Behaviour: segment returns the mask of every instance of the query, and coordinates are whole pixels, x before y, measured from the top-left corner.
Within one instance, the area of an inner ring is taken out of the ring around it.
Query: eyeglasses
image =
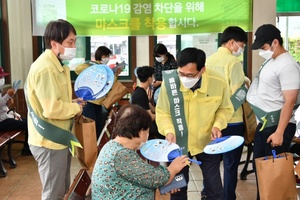
[[[235,44],[240,48],[245,49],[245,47],[246,45],[242,43],[242,46],[240,46],[235,40]]]
[[[178,70],[177,69],[177,73],[179,77],[185,77],[189,79],[195,78],[199,73],[201,71],[197,71],[197,73],[193,75],[194,74],[185,74],[181,72]]]

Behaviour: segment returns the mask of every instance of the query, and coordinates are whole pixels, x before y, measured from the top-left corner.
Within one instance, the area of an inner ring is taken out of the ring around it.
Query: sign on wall
[[[58,0],[33,0],[33,4],[34,14],[36,15],[34,24],[44,25],[48,23],[50,16],[54,20],[61,18],[65,19],[72,23],[75,27],[78,35],[92,36],[93,35],[153,35],[206,33],[217,32],[222,32],[226,27],[234,25],[239,26],[247,31],[252,30],[252,0],[181,0],[121,0],[112,0],[108,1],[100,0],[61,0],[57,3]],[[42,35],[40,31],[34,30],[33,35]],[[64,9],[65,13],[61,13]]]

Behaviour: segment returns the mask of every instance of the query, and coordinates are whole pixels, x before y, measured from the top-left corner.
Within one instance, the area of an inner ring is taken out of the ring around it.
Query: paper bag
[[[242,104],[243,114],[243,118],[245,130],[244,133],[245,144],[248,144],[254,141],[255,131],[256,131],[257,123],[255,114],[251,108],[248,102],[246,101]]]
[[[108,93],[104,100],[103,99],[102,105],[106,107],[105,108],[109,110],[112,106],[114,104],[123,98],[128,92],[127,88],[119,81],[116,81],[113,85],[111,90]]]
[[[298,178],[300,178],[300,162],[299,160],[295,168],[294,169],[297,174]]]
[[[257,177],[260,196],[260,200],[269,200],[282,199],[297,200],[297,194],[295,177],[294,172],[293,159],[293,155],[290,153],[282,153],[277,155],[277,158],[273,159],[273,156],[263,157],[255,159]]]
[[[82,146],[84,148],[80,148],[76,147],[76,155],[80,162],[82,166],[83,167],[89,170],[92,170],[97,158],[98,154],[97,142],[96,135],[95,121],[82,115],[77,119],[75,119],[74,126],[74,132],[76,137]]]

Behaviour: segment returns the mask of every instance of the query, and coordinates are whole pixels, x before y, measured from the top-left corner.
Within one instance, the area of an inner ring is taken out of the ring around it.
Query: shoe
[[[29,148],[23,148],[21,152],[21,155],[32,155],[32,154]]]

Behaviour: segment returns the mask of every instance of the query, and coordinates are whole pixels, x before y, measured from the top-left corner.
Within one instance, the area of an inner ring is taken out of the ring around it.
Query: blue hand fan
[[[242,136],[238,136],[234,135],[232,136],[226,136],[219,138],[216,139],[205,146],[204,151],[205,153],[210,154],[219,154],[228,152],[235,149],[244,143],[244,139]]]
[[[107,74],[107,79],[106,83],[102,89],[100,93],[97,94],[96,99],[98,99],[106,95],[111,89],[114,83],[114,74],[113,70],[109,67],[107,67],[109,66],[105,67]]]
[[[182,155],[182,151],[180,147],[179,149],[175,149],[171,151],[168,155],[168,159],[170,162],[174,160],[176,158]],[[189,161],[195,163],[199,165],[201,164],[201,161],[198,161],[193,159],[189,159]]]
[[[108,92],[111,88],[113,84],[114,80],[114,76],[113,71],[106,65],[100,64],[95,64],[82,71],[75,81],[74,88],[76,96],[84,99],[85,100],[92,100],[99,99],[107,94]]]
[[[157,88],[155,92],[154,91],[153,99],[156,105],[157,103],[158,98],[159,96],[160,88],[161,87]]]
[[[170,144],[167,140],[159,139],[151,139],[153,140],[149,140],[141,147],[140,151],[143,156],[149,160],[157,162],[169,162],[168,156],[171,151],[175,149],[179,149],[180,148],[177,144],[173,143]]]
[[[138,79],[137,70],[137,69],[140,67],[136,67],[134,70],[134,74]]]
[[[16,79],[13,83],[13,86],[12,86],[15,91],[15,94],[16,92],[20,86],[21,80],[16,81]]]

